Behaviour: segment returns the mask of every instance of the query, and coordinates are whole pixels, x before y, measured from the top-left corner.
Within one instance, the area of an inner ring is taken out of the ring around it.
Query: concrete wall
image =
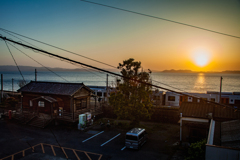
[[[206,152],[205,159],[208,160],[240,160],[240,148],[239,150],[228,148],[221,147],[212,145],[206,145]]]

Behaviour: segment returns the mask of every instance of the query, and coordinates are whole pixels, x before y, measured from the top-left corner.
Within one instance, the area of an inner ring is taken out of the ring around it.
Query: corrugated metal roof
[[[23,92],[40,93],[49,94],[64,95],[68,95],[70,96],[77,92],[77,91],[83,87],[91,91],[91,90],[82,83],[68,83],[50,82],[46,82],[32,81],[26,85],[18,90],[19,92]]]
[[[213,105],[206,103],[207,104],[199,103],[193,103],[183,102],[180,107],[179,110],[180,114],[181,112],[183,117],[189,117],[202,118],[206,118],[210,117],[208,115],[209,113],[213,113]]]
[[[187,102],[183,102],[180,107],[179,109],[179,113],[182,113],[182,116],[185,117],[205,118],[210,118],[212,117],[208,114],[211,113],[212,113],[213,118],[217,118],[232,119],[240,119],[240,111],[235,111],[234,109],[225,107],[212,104],[208,103],[197,103]]]

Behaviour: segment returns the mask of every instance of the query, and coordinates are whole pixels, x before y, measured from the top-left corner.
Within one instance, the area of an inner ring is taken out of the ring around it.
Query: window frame
[[[170,101],[175,102],[176,98],[175,96],[168,96],[168,101]]]
[[[38,107],[45,107],[45,102],[43,101],[38,101]]]

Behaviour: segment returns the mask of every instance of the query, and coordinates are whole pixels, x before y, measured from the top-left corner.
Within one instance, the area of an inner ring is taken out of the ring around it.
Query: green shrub
[[[188,150],[188,158],[187,156],[185,160],[204,160],[205,158],[205,154],[206,146],[205,146],[207,142],[206,139],[204,139],[202,140],[191,144],[189,149]]]

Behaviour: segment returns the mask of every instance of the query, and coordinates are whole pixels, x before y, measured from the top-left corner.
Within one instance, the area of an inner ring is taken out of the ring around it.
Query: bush
[[[188,150],[188,157],[184,160],[204,160],[205,158],[206,143],[207,143],[206,139],[204,139],[202,140],[191,144],[189,149]]]

